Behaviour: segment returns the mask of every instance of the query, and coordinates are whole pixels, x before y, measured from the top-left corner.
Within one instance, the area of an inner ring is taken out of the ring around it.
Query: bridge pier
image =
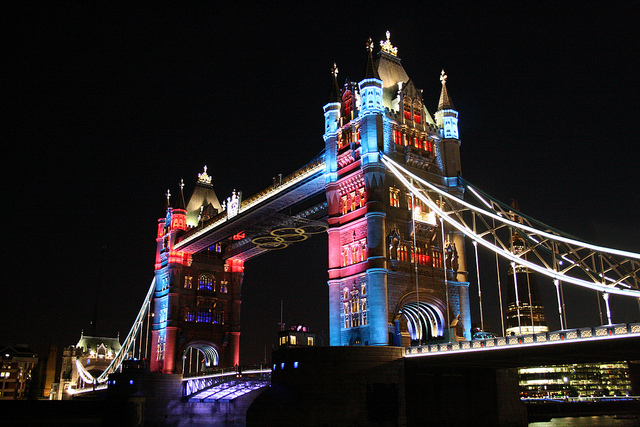
[[[247,426],[283,425],[368,425],[527,426],[526,406],[519,400],[517,372],[513,370],[466,366],[430,365],[426,358],[405,358],[401,347],[344,346],[340,347],[315,347],[279,350],[273,353],[272,386],[257,397],[247,412]]]
[[[109,380],[108,399],[112,401],[119,401],[129,404],[135,404],[142,409],[137,422],[132,425],[157,426],[181,426],[208,425],[242,426],[246,424],[245,417],[247,409],[261,390],[257,390],[229,401],[224,400],[213,402],[189,402],[183,400],[183,383],[181,374],[168,374],[130,371],[119,374],[112,374]]]

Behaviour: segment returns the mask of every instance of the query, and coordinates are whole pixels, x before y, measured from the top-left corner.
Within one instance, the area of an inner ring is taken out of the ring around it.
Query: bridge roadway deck
[[[633,323],[567,330],[527,335],[523,335],[453,343],[445,343],[405,348],[405,357],[430,365],[465,366],[504,368],[517,368],[549,365],[640,360],[640,323]]]
[[[176,246],[177,250],[196,253],[206,249],[220,241],[248,230],[253,230],[253,234],[264,232],[268,233],[275,223],[282,223],[285,211],[295,206],[300,206],[305,202],[325,192],[325,162],[323,157],[309,163],[283,179],[282,183],[267,188],[242,202],[237,214],[229,219],[226,212],[221,213],[204,224],[189,231]],[[251,244],[251,235],[245,235],[245,248],[233,254],[236,258],[244,260],[254,257],[267,250]],[[326,203],[322,206],[311,208],[316,215],[319,210],[326,209]],[[295,213],[288,212],[287,216]],[[300,216],[304,218],[304,212]]]

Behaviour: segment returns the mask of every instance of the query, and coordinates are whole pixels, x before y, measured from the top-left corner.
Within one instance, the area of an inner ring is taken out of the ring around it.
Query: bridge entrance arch
[[[419,299],[414,291],[400,300],[395,311],[394,317],[395,333],[392,341],[394,345],[401,346],[418,345],[431,340],[442,338],[444,335],[446,322],[445,317],[445,306],[442,301],[432,296],[421,296]]]
[[[185,347],[182,353],[182,374],[196,374],[219,365],[219,354],[216,348],[212,343],[206,342],[192,342]]]

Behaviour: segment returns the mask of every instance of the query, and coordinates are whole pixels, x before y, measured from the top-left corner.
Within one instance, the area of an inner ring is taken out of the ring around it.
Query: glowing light
[[[207,184],[211,184],[212,180],[212,177],[207,174],[207,167],[205,164],[204,168],[204,172],[198,174],[198,182]]]
[[[397,53],[398,49],[391,44],[390,39],[390,32],[386,30],[386,35],[387,39],[383,41],[380,41],[381,50],[394,56],[397,56]]]

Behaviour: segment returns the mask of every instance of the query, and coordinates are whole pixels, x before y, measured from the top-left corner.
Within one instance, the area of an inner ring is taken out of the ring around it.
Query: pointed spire
[[[440,76],[440,80],[442,84],[441,94],[438,105],[438,111],[443,110],[450,109],[455,110],[454,105],[448,93],[446,85],[447,77],[445,73],[444,69],[443,69]]]
[[[182,178],[179,186],[180,188],[180,195],[178,199],[177,204],[174,208],[179,209],[185,210],[186,209],[186,205],[184,199],[184,192],[183,194],[184,182]]]
[[[366,44],[366,46],[368,53],[366,70],[365,75],[365,79],[372,79],[370,78],[380,79],[376,68],[374,64],[372,51],[374,46],[373,39],[369,38]]]
[[[332,83],[330,93],[329,102],[332,103],[337,102],[341,102],[340,90],[337,81],[338,68],[335,62],[331,70],[332,78]]]
[[[168,188],[166,194],[167,204],[167,209],[171,208],[170,201],[171,194],[169,189]]]

